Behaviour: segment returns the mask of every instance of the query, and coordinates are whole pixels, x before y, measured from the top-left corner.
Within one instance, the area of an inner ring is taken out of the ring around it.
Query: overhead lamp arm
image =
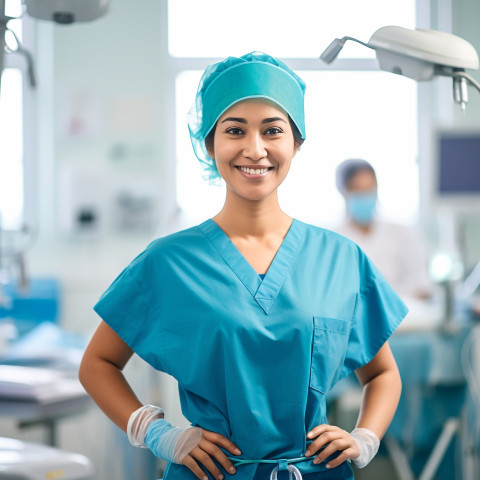
[[[418,29],[412,30],[396,26],[387,26],[379,29],[375,32],[367,43],[351,37],[336,38],[325,50],[319,58],[328,63],[332,63],[344,46],[347,40],[352,40],[374,50],[381,69],[392,73],[399,74],[418,81],[430,80],[435,76],[450,76],[453,80],[453,91],[454,101],[460,104],[464,111],[468,96],[467,84],[474,86],[480,93],[480,84],[470,75],[466,73],[464,69],[478,69],[479,64],[478,55],[473,46],[462,38],[448,33],[431,30]]]
[[[373,48],[366,43],[352,37],[346,36],[344,38],[338,38],[334,39],[321,55],[320,59],[329,64],[333,62],[333,60],[337,57],[339,53],[343,48],[346,42],[346,41],[350,40],[360,44],[369,48]]]

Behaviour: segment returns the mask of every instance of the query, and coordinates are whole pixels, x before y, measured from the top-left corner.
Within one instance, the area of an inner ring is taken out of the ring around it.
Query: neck
[[[371,222],[367,224],[363,224],[359,223],[352,219],[350,219],[350,223],[354,226],[353,227],[365,234],[367,234],[371,232],[373,228],[373,226],[372,222]]]
[[[223,209],[212,219],[231,237],[262,237],[274,233],[284,233],[290,226],[292,218],[282,211],[279,205],[278,200],[277,191],[272,192],[272,194],[262,200],[256,201],[248,200],[237,195],[227,188],[226,200]]]

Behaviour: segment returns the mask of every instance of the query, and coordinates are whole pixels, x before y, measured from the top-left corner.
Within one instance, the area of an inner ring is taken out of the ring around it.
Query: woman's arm
[[[355,372],[363,388],[363,395],[361,408],[357,423],[357,428],[367,428],[372,431],[381,439],[385,433],[393,418],[399,402],[401,391],[401,380],[399,372],[388,342],[387,341],[372,360],[367,364],[359,369]]]
[[[370,429],[378,438],[382,438],[393,418],[400,398],[401,388],[401,381],[397,366],[387,341],[369,363],[355,371],[363,389],[363,395],[361,407],[356,427]],[[348,459],[356,459],[360,454],[359,446],[351,434],[333,425],[319,425],[306,434],[309,439],[316,438],[308,447],[305,456],[314,455],[320,448],[325,447],[315,458],[314,463],[320,463],[334,453],[339,452],[338,456],[327,464],[328,469],[336,467]]]
[[[134,352],[106,323],[102,321],[94,334],[87,347],[82,360],[79,371],[79,378],[85,389],[102,410],[117,426],[126,431],[130,415],[142,405],[131,388],[123,374],[122,371]],[[226,470],[233,475],[236,471],[232,463],[218,446],[223,447],[234,455],[239,455],[240,451],[232,442],[220,434],[202,429],[202,438],[198,444],[183,460],[183,464],[189,468],[199,479],[207,477],[201,467],[213,474],[216,479],[225,478],[212,459],[216,460]]]
[[[79,370],[79,379],[85,389],[100,408],[117,426],[126,432],[128,420],[132,412],[143,406],[129,385],[122,372],[123,369],[133,354],[131,349],[106,323],[102,321],[90,341],[85,351]]]

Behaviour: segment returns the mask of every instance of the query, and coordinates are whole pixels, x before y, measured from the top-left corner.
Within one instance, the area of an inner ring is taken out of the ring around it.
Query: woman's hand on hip
[[[214,461],[221,465],[225,471],[232,475],[237,471],[232,463],[225,454],[219,447],[222,447],[233,455],[240,455],[241,453],[237,446],[232,442],[222,435],[217,433],[202,429],[202,438],[198,445],[183,459],[183,464],[191,470],[199,479],[208,480],[208,476],[204,472],[201,467],[202,465],[216,479],[222,480],[224,476]]]
[[[316,454],[319,450],[323,448],[313,461],[315,464],[319,464],[336,452],[340,452],[338,456],[327,464],[327,468],[333,468],[338,466],[348,459],[356,459],[361,453],[358,445],[355,439],[346,431],[332,425],[322,424],[312,429],[307,435],[308,439],[316,438],[307,448],[305,455],[307,457]]]

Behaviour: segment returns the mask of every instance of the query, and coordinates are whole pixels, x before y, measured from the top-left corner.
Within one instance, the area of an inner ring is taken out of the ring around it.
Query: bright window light
[[[315,0],[278,0],[274,3],[250,0],[234,3],[223,0],[210,0],[206,3],[195,0],[171,0],[169,4],[169,51],[173,57],[225,57],[230,55],[237,56],[251,51],[260,50],[277,57],[316,58],[334,38],[349,35],[367,42],[377,28],[387,25],[397,25],[409,28],[415,28],[415,0],[403,0],[399,2],[386,2],[382,0],[342,0],[327,2]],[[373,51],[352,43],[340,54],[351,58],[374,58]]]
[[[1,82],[0,107],[0,224],[4,229],[18,229],[22,225],[24,192],[23,183],[23,120],[22,109],[23,98],[22,91],[23,81],[22,72],[17,69],[4,69]]]
[[[415,221],[418,208],[417,128],[417,95],[415,82],[405,78],[378,71],[367,72],[299,71],[299,75],[305,80],[307,87],[305,102],[307,139],[294,160],[289,175],[279,191],[281,205],[286,212],[300,220],[333,228],[344,217],[344,202],[335,185],[335,170],[337,165],[347,158],[362,158],[371,162],[377,173],[379,184],[379,200],[382,215],[392,221],[411,223]],[[224,188],[211,186],[201,178],[201,169],[191,147],[186,122],[187,113],[193,100],[202,71],[186,71],[178,76],[176,84],[177,113],[177,189],[179,207],[193,218],[200,220],[216,213],[221,209],[225,197]]]
[[[361,158],[370,162],[376,171],[379,185],[379,201],[381,213],[391,221],[414,222],[418,207],[417,123],[416,82],[384,72],[310,72],[297,72],[306,81],[307,87],[305,100],[307,139],[294,161],[289,175],[279,191],[283,208],[293,216],[317,224],[335,225],[344,216],[344,202],[335,185],[335,168],[346,158]]]

